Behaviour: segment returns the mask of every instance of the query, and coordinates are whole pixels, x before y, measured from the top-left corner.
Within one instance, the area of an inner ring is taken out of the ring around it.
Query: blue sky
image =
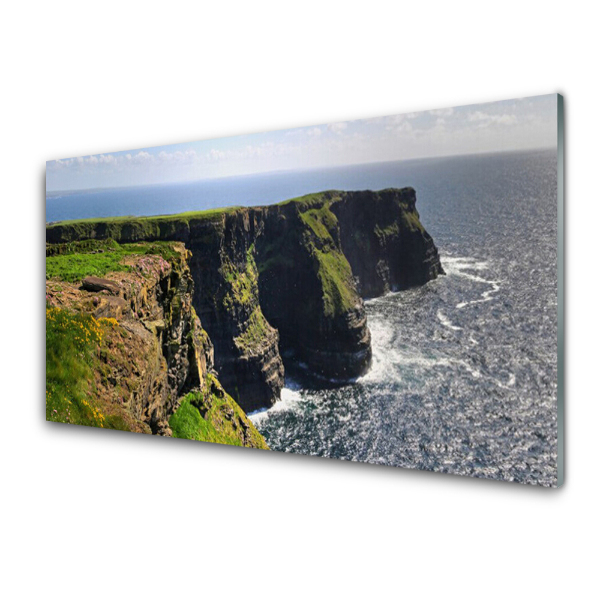
[[[557,102],[555,94],[543,96],[349,121],[171,145],[47,161],[46,191],[116,187],[187,181],[281,170],[292,170],[352,164],[442,156],[528,149],[557,146]]]

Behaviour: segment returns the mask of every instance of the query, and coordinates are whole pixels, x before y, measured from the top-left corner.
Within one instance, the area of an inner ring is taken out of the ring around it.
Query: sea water
[[[422,221],[437,243],[446,275],[417,288],[366,301],[374,354],[372,370],[353,384],[337,386],[310,381],[300,372],[290,374],[280,402],[271,409],[251,416],[254,422],[274,450],[543,485],[557,485],[557,213],[556,152],[546,151],[424,161],[406,170],[399,168],[397,185],[409,184],[415,187]]]

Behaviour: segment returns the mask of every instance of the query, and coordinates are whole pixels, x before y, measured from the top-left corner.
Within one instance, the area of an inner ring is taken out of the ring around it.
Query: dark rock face
[[[340,228],[342,249],[352,267],[352,271],[358,279],[358,287],[362,297],[376,297],[392,290],[399,290],[423,284],[439,275],[444,274],[434,242],[420,222],[416,206],[416,194],[413,188],[404,188],[379,191],[351,192],[345,194],[343,202],[333,204],[331,209],[337,216]]]
[[[188,245],[192,252],[193,257],[190,265],[195,282],[194,305],[215,347],[215,364],[221,383],[246,412],[273,405],[278,398],[284,383],[284,371],[279,349],[279,334],[266,320],[259,302],[258,289],[258,275],[255,259],[255,240],[261,234],[262,222],[250,211],[242,209],[226,216],[220,221],[202,224],[191,230]]]
[[[325,192],[266,207],[227,209],[189,216],[160,217],[128,221],[78,222],[47,227],[47,243],[65,243],[78,239],[100,239],[110,237],[121,243],[142,240],[175,240],[184,242],[192,254],[189,265],[194,284],[192,303],[214,347],[214,366],[224,387],[246,412],[271,405],[278,399],[284,383],[284,367],[280,350],[289,351],[294,358],[307,364],[312,371],[329,378],[344,380],[355,378],[368,370],[371,360],[371,340],[362,298],[423,284],[443,273],[435,244],[421,224],[415,207],[416,197],[412,187],[371,192]]]
[[[318,202],[304,206],[294,202],[264,209],[264,231],[257,241],[257,259],[260,275],[259,279],[260,301],[266,317],[280,332],[282,350],[292,350],[297,359],[307,364],[313,371],[326,377],[346,380],[359,376],[368,370],[371,359],[370,333],[367,327],[364,305],[356,289],[350,266],[341,251],[337,223],[324,202]]]
[[[213,365],[213,346],[192,305],[192,296],[194,284],[188,264],[190,253],[182,247],[181,260],[173,260],[169,269],[159,275],[154,283],[153,279],[141,285],[130,285],[127,299],[130,303],[132,319],[121,321],[124,327],[129,326],[146,345],[145,359],[138,362],[146,367],[140,372],[139,392],[133,394],[130,408],[132,413],[148,423],[153,433],[169,435],[168,419],[177,407],[179,398],[189,390],[202,386]]]

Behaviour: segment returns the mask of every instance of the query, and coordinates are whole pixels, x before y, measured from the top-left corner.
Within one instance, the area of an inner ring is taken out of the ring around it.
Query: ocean
[[[281,400],[270,409],[250,416],[273,450],[550,486],[557,484],[557,156],[555,150],[534,151],[429,159],[239,177],[173,185],[161,185],[49,196],[46,205],[46,221],[104,216],[166,214],[221,206],[267,204],[325,189],[351,190],[414,186],[422,222],[437,244],[446,275],[417,288],[366,301],[374,355],[371,371],[356,381],[342,386],[313,379],[301,370],[288,370]]]

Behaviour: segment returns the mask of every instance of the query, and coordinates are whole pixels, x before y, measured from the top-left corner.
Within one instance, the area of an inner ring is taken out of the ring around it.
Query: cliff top
[[[154,220],[161,221],[170,221],[175,220],[188,221],[193,219],[206,220],[216,220],[224,214],[234,212],[242,207],[237,206],[209,209],[201,211],[191,211],[179,213],[160,215],[138,216],[133,215],[110,217],[95,217],[91,218],[57,221],[47,225],[47,228],[52,228],[58,226],[71,225],[81,223],[109,223],[116,222],[121,223],[131,221],[150,221]]]
[[[297,204],[301,210],[320,204],[332,204],[348,197],[362,197],[368,195],[378,198],[391,197],[400,202],[406,202],[409,208],[414,207],[415,191],[410,187],[403,188],[388,188],[377,191],[366,190],[349,192],[336,190],[329,190],[305,195],[300,197],[289,199],[273,205],[248,207],[234,206],[166,215],[144,216],[128,216],[59,221],[46,225],[47,242],[56,243],[87,239],[92,237],[120,239],[125,232],[124,237],[132,240],[165,239],[176,236],[185,230],[208,223],[218,222],[225,215],[248,210],[265,210]]]

